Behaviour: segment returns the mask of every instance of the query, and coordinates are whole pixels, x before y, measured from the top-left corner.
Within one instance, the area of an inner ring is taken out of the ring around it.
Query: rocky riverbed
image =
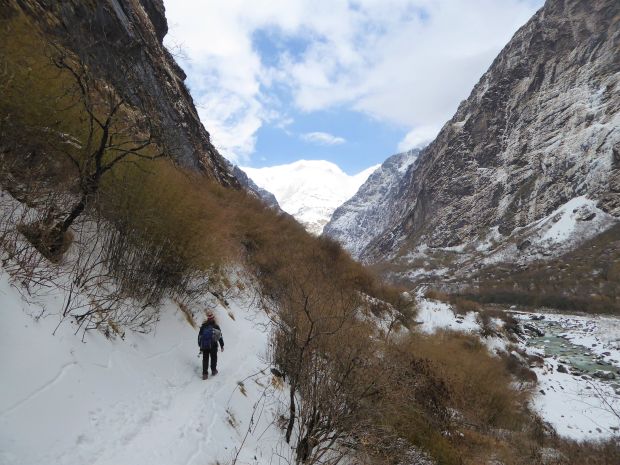
[[[539,379],[538,391],[534,399],[534,408],[562,435],[577,439],[600,439],[613,436],[620,436],[620,318],[583,315],[569,315],[553,313],[529,313],[513,312],[514,316],[520,320],[526,336],[524,344],[528,352],[542,356],[545,361],[539,366],[532,366]]]

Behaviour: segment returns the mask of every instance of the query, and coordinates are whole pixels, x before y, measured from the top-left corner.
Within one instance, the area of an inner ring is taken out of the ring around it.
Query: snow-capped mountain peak
[[[242,168],[255,183],[262,188],[272,192],[283,210],[292,215],[312,233],[317,235],[321,234],[324,226],[329,220],[335,209],[356,193],[359,188],[379,165],[373,166],[355,175],[349,175],[344,172],[334,163],[324,160],[299,160],[293,163],[264,168]]]

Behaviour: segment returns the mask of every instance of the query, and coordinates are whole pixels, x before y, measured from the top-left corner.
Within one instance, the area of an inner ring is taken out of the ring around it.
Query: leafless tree
[[[49,255],[53,257],[62,251],[66,233],[75,221],[92,202],[99,190],[103,176],[124,160],[146,159],[150,161],[165,155],[156,145],[154,139],[154,129],[148,117],[141,110],[132,107],[107,83],[92,76],[87,67],[80,60],[58,47],[52,47],[53,53],[51,59],[54,66],[71,77],[75,85],[67,91],[75,95],[75,103],[85,116],[86,133],[84,141],[73,137],[73,144],[65,144],[61,152],[74,167],[77,178],[78,199],[58,221],[51,228],[48,246]]]
[[[269,312],[274,324],[270,354],[272,363],[285,375],[289,390],[285,436],[286,441],[293,444],[296,463],[336,464],[343,458],[358,435],[366,409],[372,404],[369,399],[376,394],[381,377],[370,339],[373,329],[360,317],[361,307],[367,303],[352,286],[345,286],[337,270],[330,269],[331,264],[318,250],[314,257],[303,263],[292,264],[286,271],[287,279],[265,304],[273,310]]]

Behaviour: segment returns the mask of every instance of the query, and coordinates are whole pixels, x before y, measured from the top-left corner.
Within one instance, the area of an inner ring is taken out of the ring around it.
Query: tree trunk
[[[315,405],[314,411],[310,420],[306,428],[305,435],[299,440],[296,449],[296,463],[304,463],[308,460],[312,453],[313,448],[312,439],[314,432],[315,425],[317,421],[318,413]]]
[[[79,202],[73,206],[72,210],[69,214],[58,226],[59,234],[63,235],[67,232],[69,228],[73,223],[81,214],[85,210],[87,201],[87,196],[83,195]]]
[[[290,443],[290,440],[292,433],[296,416],[295,397],[295,393],[296,389],[295,385],[291,385],[290,390],[290,394],[289,419],[285,438],[287,443]]]

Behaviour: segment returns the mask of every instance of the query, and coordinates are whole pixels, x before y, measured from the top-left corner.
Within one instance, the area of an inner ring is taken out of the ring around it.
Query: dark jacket
[[[221,334],[221,328],[215,323],[211,321],[203,323],[199,331],[198,340],[199,342],[203,332],[207,327],[212,326],[220,331],[220,335]],[[223,350],[224,346],[223,335],[221,335],[218,342]],[[215,344],[214,348],[218,346]]]

